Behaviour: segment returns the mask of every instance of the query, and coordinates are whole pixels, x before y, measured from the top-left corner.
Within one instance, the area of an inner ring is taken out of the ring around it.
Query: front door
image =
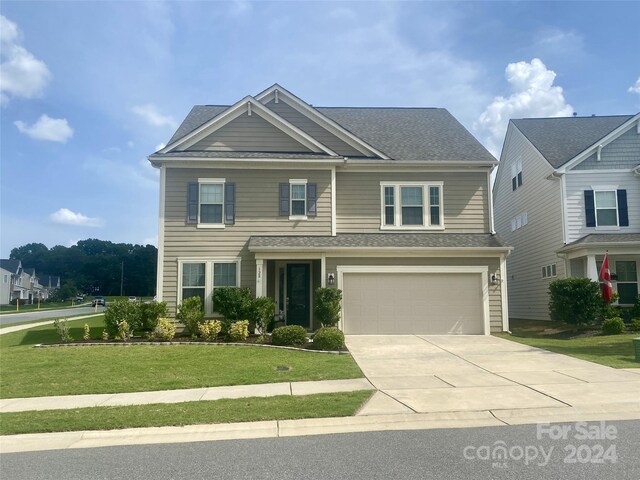
[[[300,325],[306,328],[310,328],[310,264],[299,263],[290,263],[286,265],[286,304],[287,308],[286,317],[286,321],[287,325]]]

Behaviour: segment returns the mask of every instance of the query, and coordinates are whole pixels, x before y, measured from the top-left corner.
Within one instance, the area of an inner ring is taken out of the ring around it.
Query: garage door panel
[[[481,275],[477,273],[408,273],[346,272],[343,275],[343,327],[346,334],[482,334],[484,330],[483,288]]]

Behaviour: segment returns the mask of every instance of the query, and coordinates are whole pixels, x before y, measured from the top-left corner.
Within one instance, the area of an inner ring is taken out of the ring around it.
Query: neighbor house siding
[[[581,173],[577,171],[569,171],[566,175],[567,203],[567,221],[568,225],[567,238],[567,244],[591,233],[640,233],[640,176],[635,175],[631,172],[605,172],[607,171]],[[629,227],[586,227],[585,212],[584,190],[589,190],[600,186],[614,187],[616,189],[626,189],[629,223]]]
[[[255,290],[255,257],[247,250],[250,235],[331,235],[331,173],[327,170],[265,170],[168,168],[166,172],[163,294],[163,300],[167,301],[170,311],[175,312],[178,281],[178,258],[224,257],[239,257],[241,261],[241,285]],[[197,182],[199,178],[222,178],[236,185],[235,225],[209,229],[186,224],[187,187],[189,182]],[[317,183],[317,217],[294,221],[285,216],[279,216],[278,202],[279,198],[279,183],[286,183],[290,179],[307,179],[308,183]]]
[[[518,318],[544,320],[549,319],[548,308],[548,285],[554,278],[542,278],[541,270],[544,265],[556,264],[557,277],[561,278],[565,277],[565,265],[555,252],[563,246],[563,222],[561,188],[561,180],[550,178],[553,168],[520,132],[510,123],[494,190],[495,212],[495,229],[505,243],[515,248],[507,259],[509,317]],[[511,165],[519,160],[523,165],[523,184],[513,192],[511,180]],[[517,215],[527,214],[527,225],[511,232],[511,222]]]
[[[597,153],[595,152],[586,159],[574,167],[573,170],[591,170],[598,169],[600,170],[613,169],[633,168],[640,164],[640,135],[637,131],[637,127],[633,124],[626,132],[622,134],[610,143],[604,146],[601,151],[601,157],[599,161],[597,159]]]
[[[238,117],[188,148],[187,151],[250,151],[273,152],[309,152],[310,150],[277,128],[254,112],[251,116],[244,113]]]
[[[493,274],[499,277],[500,263],[499,257],[488,257],[484,258],[474,257],[331,257],[329,252],[326,258],[326,273],[336,273],[338,266],[449,266],[486,266],[489,280]],[[489,296],[490,324],[491,332],[502,332],[502,312],[501,289],[500,285],[492,285],[489,281]]]
[[[336,177],[336,224],[338,233],[372,233],[381,231],[381,181],[390,181],[443,182],[444,231],[451,233],[486,233],[490,231],[489,222],[487,196],[487,174],[483,172],[457,172],[453,173],[433,172],[409,172],[405,173],[389,172],[350,172],[338,171]]]

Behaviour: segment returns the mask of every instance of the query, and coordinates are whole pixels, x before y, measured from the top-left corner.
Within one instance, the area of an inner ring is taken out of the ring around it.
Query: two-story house
[[[613,283],[614,290],[620,295],[619,305],[632,305],[638,294],[638,270],[640,266],[640,114],[619,116],[517,119],[509,122],[494,189],[496,232],[515,249],[507,263],[509,283],[509,305],[511,318],[549,319],[548,284],[557,278],[584,277],[597,281],[604,256],[608,251],[611,272],[618,278]]]
[[[276,302],[275,318],[313,330],[319,327],[313,319],[314,290],[319,287],[337,287],[343,291],[341,328],[348,334],[486,334],[507,329],[505,261],[510,249],[494,234],[489,175],[498,162],[447,110],[439,108],[389,108],[313,107],[277,84],[255,96],[248,96],[232,105],[195,106],[163,149],[149,156],[151,163],[160,169],[160,198],[157,293],[173,313],[184,298],[196,295],[203,299],[206,315],[216,315],[211,293],[219,286],[247,286],[258,296],[271,296]]]

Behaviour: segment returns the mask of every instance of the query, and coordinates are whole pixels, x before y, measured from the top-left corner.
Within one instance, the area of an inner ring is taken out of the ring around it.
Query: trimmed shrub
[[[619,317],[616,317],[607,319],[603,322],[602,329],[604,335],[614,335],[621,334],[624,330],[624,324],[623,320]]]
[[[170,341],[174,338],[176,330],[176,325],[167,318],[163,317],[163,318],[158,319],[156,326],[153,332],[153,337],[162,341]]]
[[[213,295],[214,310],[224,316],[227,321],[231,322],[242,319],[251,318],[251,314],[253,298],[250,289],[246,288],[232,287],[221,287],[215,289]]]
[[[317,330],[313,338],[313,345],[321,350],[338,351],[344,347],[344,335],[342,331],[334,327],[324,327]]]
[[[585,278],[569,278],[565,279],[559,279],[551,282],[549,286],[550,300],[549,307],[551,320],[559,321],[570,324],[579,325],[593,323],[601,310],[602,302],[599,293],[600,288],[598,283]]]
[[[221,330],[221,322],[217,320],[211,320],[201,323],[198,327],[199,334],[204,340],[212,342],[216,340],[218,335]]]
[[[126,322],[127,326],[133,329],[139,329],[139,321],[138,308],[136,303],[129,302],[125,300],[117,300],[111,303],[105,308],[104,319],[105,329],[111,338],[119,337],[119,324],[122,322]]]
[[[630,326],[630,330],[635,331],[640,331],[640,318],[634,318],[631,322]]]
[[[327,327],[335,326],[339,322],[342,296],[342,291],[334,288],[319,288],[315,290],[314,309],[315,318],[322,326]]]
[[[301,346],[307,344],[307,333],[304,327],[297,325],[289,325],[291,326],[286,326],[275,328],[272,333],[272,345],[289,346]]]
[[[139,325],[139,329],[143,331],[153,331],[158,323],[159,319],[168,315],[166,302],[152,301],[148,303],[137,303],[135,304],[138,311],[138,318],[137,322]]]
[[[229,340],[235,342],[243,341],[247,338],[249,333],[248,329],[249,325],[249,320],[241,320],[231,323],[229,328],[228,335]]]
[[[184,325],[186,332],[192,336],[197,336],[199,332],[198,328],[204,317],[203,307],[201,298],[197,296],[193,296],[183,300],[182,304],[178,306],[178,310],[176,316],[176,320],[180,322]]]
[[[260,333],[263,335],[267,332],[269,326],[273,320],[275,309],[275,301],[270,297],[259,297],[252,300],[251,313],[251,318],[255,323]]]
[[[70,327],[66,319],[57,319],[53,321],[53,325],[61,339],[62,343],[68,343],[74,340],[70,334]]]

